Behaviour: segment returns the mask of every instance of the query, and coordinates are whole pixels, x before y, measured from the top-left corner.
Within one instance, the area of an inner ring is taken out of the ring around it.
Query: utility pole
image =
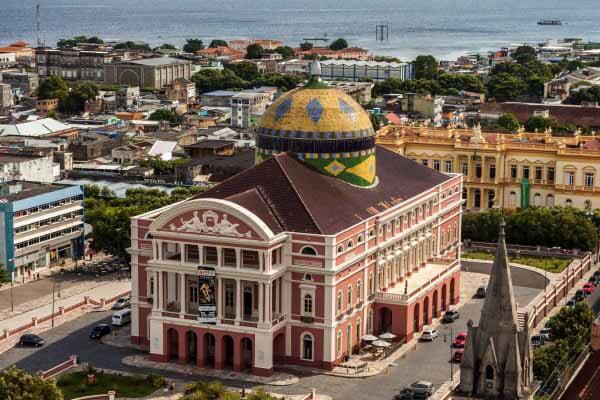
[[[451,325],[450,330],[450,342],[449,346],[450,352],[450,381],[453,381],[453,362],[452,358],[453,340],[453,328]]]
[[[37,47],[41,47],[42,45],[41,41],[40,20],[40,0],[36,0],[36,35]]]

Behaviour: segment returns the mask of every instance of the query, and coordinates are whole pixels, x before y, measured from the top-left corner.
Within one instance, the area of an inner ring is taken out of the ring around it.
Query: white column
[[[158,247],[158,259],[161,260],[163,259],[163,255],[162,250],[163,250],[162,241],[160,240],[157,241]]]
[[[236,268],[239,269],[241,268],[241,249],[237,248],[235,249],[236,255]]]
[[[204,260],[203,253],[203,247],[202,245],[198,245],[198,249],[199,263],[203,263],[203,258]]]
[[[218,276],[217,281],[217,300],[216,298],[217,304],[217,318],[219,319],[223,317],[222,309],[223,289],[222,278]]]
[[[222,267],[223,266],[222,253],[222,249],[221,247],[217,247],[217,263],[218,267]]]
[[[240,279],[236,279],[236,308],[235,319],[239,321],[240,320],[242,319],[242,297],[243,293],[242,288],[242,283]]]
[[[180,313],[185,315],[186,311],[186,277],[185,273],[180,273],[180,303]]]
[[[259,269],[260,271],[264,271],[264,264],[265,266],[264,260],[264,256],[265,252],[263,251],[259,251]]]
[[[155,271],[151,273],[153,273],[153,310],[158,310],[159,308],[159,294],[158,290],[159,286],[159,273]]]
[[[272,321],[272,285],[271,283],[266,283],[265,286],[265,305],[266,303],[265,312],[265,321],[269,322]]]
[[[258,282],[259,300],[258,304],[259,310],[259,322],[263,322],[264,320],[264,293],[263,286],[264,286],[262,282]]]
[[[180,251],[180,264],[183,264],[185,261],[185,252],[186,248],[184,247],[187,246],[183,243],[179,243]]]
[[[158,308],[159,310],[163,310],[164,306],[164,301],[163,296],[164,298],[163,278],[163,271],[159,271],[158,274],[158,283],[157,287],[158,295]]]

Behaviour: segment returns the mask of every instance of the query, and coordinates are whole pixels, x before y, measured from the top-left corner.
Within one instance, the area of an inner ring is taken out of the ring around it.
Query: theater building
[[[409,339],[459,299],[459,243],[462,183],[460,174],[443,174],[375,145],[375,135],[368,114],[351,97],[320,82],[317,62],[311,66],[311,78],[305,86],[282,95],[264,114],[258,131],[256,165],[193,198],[132,218],[132,342],[147,347],[153,361],[188,363],[215,369],[249,370],[258,375],[271,375],[275,366],[287,363],[330,370],[359,348],[364,334],[392,332],[400,339]]]

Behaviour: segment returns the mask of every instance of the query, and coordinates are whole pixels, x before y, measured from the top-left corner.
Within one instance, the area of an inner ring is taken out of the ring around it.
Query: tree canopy
[[[294,55],[294,51],[291,47],[287,46],[279,46],[281,47],[277,47],[274,51],[277,53],[281,54],[284,60],[286,60],[292,58]]]
[[[52,76],[41,81],[37,90],[37,94],[38,98],[43,100],[48,99],[61,99],[66,97],[69,92],[69,88],[67,82],[62,78],[58,76]]]
[[[61,391],[56,385],[56,381],[52,379],[48,380],[43,380],[38,374],[30,374],[13,366],[0,372],[0,399],[7,400],[63,400],[63,395]]]
[[[76,36],[70,39],[59,39],[56,46],[60,48],[65,47],[75,47],[79,43],[103,44],[104,42],[103,40],[95,36],[89,37],[83,35],[79,36]]]
[[[569,96],[564,103],[569,104],[581,105],[583,102],[596,103],[600,103],[600,86],[596,85],[587,88],[579,88],[579,90],[571,92]]]
[[[303,51],[307,51],[312,49],[313,48],[313,44],[309,42],[304,42],[300,44],[300,49]]]
[[[245,66],[241,67],[234,67],[234,65],[245,64],[241,63],[231,64],[222,71],[216,70],[203,70],[193,75],[191,79],[195,83],[199,93],[204,93],[216,90],[239,90],[262,86],[273,86],[282,91],[286,91],[295,88],[303,79],[297,76],[274,73],[258,74],[254,77],[253,69]],[[244,75],[253,79],[246,80],[237,75],[237,68],[241,68]]]
[[[251,44],[247,47],[246,52],[246,57],[244,58],[251,59],[261,59],[265,53],[264,49],[261,45],[257,44]]]
[[[149,120],[158,121],[166,121],[173,124],[176,124],[180,122],[180,116],[174,112],[166,109],[160,109],[155,111],[149,116]]]
[[[224,40],[218,39],[214,39],[210,42],[209,47],[209,48],[226,47],[228,47],[228,43]]]
[[[198,39],[188,38],[190,39],[186,39],[186,43],[183,47],[183,51],[189,53],[194,53],[205,48],[204,44],[203,44],[202,40]]]
[[[176,50],[176,46],[172,45],[173,44],[163,43],[159,48],[159,49],[166,50]]]
[[[256,64],[251,62],[243,61],[238,63],[230,63],[225,65],[225,68],[230,70],[234,72],[238,77],[244,80],[249,81],[256,79],[260,75]]]
[[[520,64],[527,64],[532,61],[536,60],[537,56],[536,50],[530,46],[525,45],[523,46],[519,46],[515,51],[511,53],[511,57],[516,60]]]
[[[479,76],[471,75],[440,73],[436,79],[430,79],[402,80],[395,78],[390,78],[382,82],[375,84],[372,92],[373,96],[378,96],[391,93],[402,93],[406,92],[436,95],[455,95],[462,91],[466,91],[482,93],[485,89],[483,82]]]
[[[61,112],[69,114],[75,114],[84,111],[86,101],[90,100],[96,97],[99,91],[97,86],[95,84],[88,82],[79,82],[71,90],[68,95],[60,99],[59,108]]]
[[[145,43],[141,43],[130,41],[127,41],[116,44],[113,49],[120,49],[137,50],[141,50],[150,51],[151,50],[149,45]]]
[[[338,38],[330,44],[329,48],[332,50],[337,51],[345,49],[349,47],[348,42],[343,38]]]
[[[516,133],[520,127],[520,123],[513,113],[506,113],[501,115],[498,119],[497,123],[499,127],[507,131],[507,132]]]
[[[589,216],[584,211],[570,207],[556,207],[552,208],[536,207],[532,207],[505,215],[506,224],[506,239],[508,243],[535,246],[540,245],[550,247],[559,246],[565,248],[587,251],[593,250],[598,238],[597,227]],[[464,214],[462,222],[462,240],[469,239],[475,241],[496,242],[499,224],[503,214],[498,210]]]
[[[415,74],[415,79],[423,79],[432,80],[436,79],[438,72],[438,63],[436,59],[431,55],[420,55],[416,57],[414,62]]]

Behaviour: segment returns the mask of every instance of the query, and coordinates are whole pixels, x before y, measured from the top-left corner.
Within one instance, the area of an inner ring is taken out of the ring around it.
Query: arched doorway
[[[438,318],[438,292],[437,290],[433,293],[432,312],[433,318]]]
[[[453,305],[455,304],[455,280],[453,277],[450,284],[450,304]]]
[[[204,346],[206,353],[206,366],[214,368],[215,366],[215,353],[216,343],[215,336],[209,332],[204,335]]]
[[[285,363],[285,333],[280,333],[275,336],[273,343],[273,360],[275,364],[281,365]]]
[[[197,356],[197,338],[196,333],[192,331],[188,331],[186,334],[186,342],[187,356],[186,361],[189,363],[196,364]]]
[[[177,330],[173,328],[169,328],[167,332],[167,344],[168,348],[167,357],[169,361],[178,359],[179,355],[179,337]]]
[[[392,312],[389,308],[385,307],[384,307],[380,309],[379,310],[379,333],[383,333],[391,331],[392,325]]]
[[[228,335],[224,335],[222,338],[222,343],[221,343],[223,351],[224,357],[224,364],[225,368],[233,368],[234,356],[234,341],[232,337]]]
[[[446,311],[446,305],[447,293],[447,287],[445,283],[442,287],[441,300],[441,309],[442,311]]]
[[[413,329],[415,333],[419,332],[420,331],[419,327],[420,315],[420,306],[417,302],[414,307],[413,325]]]
[[[427,297],[425,297],[423,304],[423,325],[428,325],[429,323],[429,298]]]
[[[241,342],[242,360],[242,370],[251,369],[253,366],[253,347],[251,339],[247,338],[242,338]]]

